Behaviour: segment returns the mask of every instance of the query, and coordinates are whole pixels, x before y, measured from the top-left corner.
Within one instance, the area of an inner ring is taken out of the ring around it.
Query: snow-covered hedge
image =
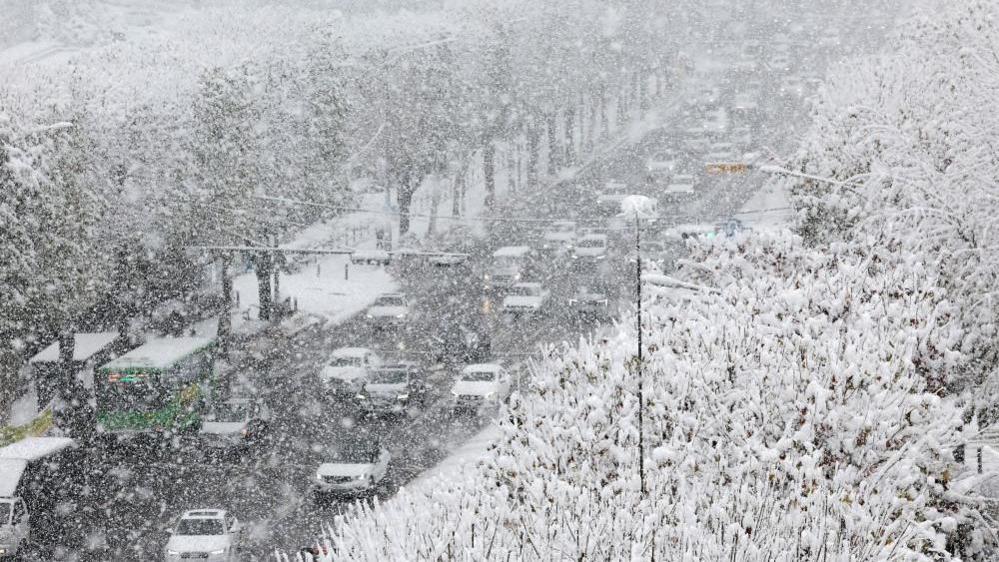
[[[832,178],[844,183],[804,181],[794,185],[795,202],[803,217],[803,235],[819,244],[836,240],[866,248],[882,248],[882,260],[920,262],[946,293],[965,329],[963,342],[955,348],[966,355],[962,371],[946,382],[952,390],[979,384],[997,360],[995,283],[999,269],[995,249],[999,243],[999,229],[995,229],[999,171],[999,114],[991,109],[999,86],[999,7],[992,1],[964,0],[939,4],[934,12],[906,26],[894,49],[875,61],[851,61],[832,74],[816,107],[814,128],[793,165],[807,174]]]

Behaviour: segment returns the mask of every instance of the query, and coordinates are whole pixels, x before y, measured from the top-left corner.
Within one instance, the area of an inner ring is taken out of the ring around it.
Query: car
[[[497,403],[506,399],[510,393],[511,387],[510,375],[501,365],[493,363],[479,363],[465,366],[460,373],[451,390],[453,410],[477,410]]]
[[[453,267],[463,264],[467,261],[468,255],[463,253],[436,253],[428,256],[428,262],[432,265],[438,267]]]
[[[271,411],[259,398],[243,397],[234,397],[210,405],[203,419],[198,435],[200,444],[207,450],[221,452],[245,452],[258,445],[268,437],[269,424],[271,420]]]
[[[384,250],[358,250],[350,253],[350,259],[353,264],[382,265],[382,266],[387,265],[391,262],[391,257],[390,253]]]
[[[376,443],[368,441],[358,441],[344,444],[329,451],[326,458],[317,469],[312,486],[314,496],[317,500],[330,495],[355,495],[373,491],[386,476],[391,458],[391,454]]]
[[[664,244],[656,240],[648,240],[642,239],[640,249],[640,256],[645,263],[658,262],[662,260],[663,256],[666,252],[666,248]],[[636,253],[632,247],[627,256],[628,262],[634,264],[636,260]]]
[[[710,133],[701,126],[688,128],[684,133],[684,137],[682,144],[684,149],[691,153],[701,153],[707,150],[711,142]]]
[[[606,291],[601,288],[580,286],[568,302],[571,309],[579,314],[593,316],[604,316],[608,313],[609,301]]]
[[[534,255],[532,249],[528,246],[506,246],[498,249],[494,252],[492,265],[484,280],[488,289],[509,287],[520,281]]]
[[[540,283],[532,282],[524,282],[515,284],[503,299],[501,307],[502,311],[509,314],[534,313],[540,312],[547,302],[550,293]]]
[[[605,212],[615,213],[619,212],[621,201],[630,193],[627,184],[613,179],[606,182],[603,188],[599,193],[596,202],[598,208]]]
[[[405,295],[401,293],[387,293],[378,296],[374,302],[366,311],[365,316],[368,322],[376,328],[380,328],[404,324],[409,317],[410,309],[409,303]]]
[[[785,53],[778,53],[771,57],[768,63],[770,70],[777,72],[788,72],[791,68],[790,58]]]
[[[740,150],[744,151],[752,148],[754,142],[753,135],[749,127],[738,127],[733,129],[731,135],[732,144]]]
[[[688,105],[703,108],[710,108],[716,106],[719,102],[721,96],[718,88],[714,87],[706,87],[699,90],[693,97],[688,99]]]
[[[671,182],[665,188],[663,194],[668,198],[682,198],[691,197],[696,194],[695,187],[695,176],[688,174],[676,175]]]
[[[655,154],[646,160],[646,177],[648,181],[653,182],[661,180],[667,180],[675,172],[679,165],[679,160],[677,152],[672,150],[667,150]]]
[[[607,235],[603,234],[591,234],[583,237],[578,240],[573,254],[574,259],[580,259],[601,260],[605,258],[607,253],[608,241]]]
[[[715,224],[715,232],[720,235],[731,237],[741,233],[747,232],[752,229],[739,219],[735,218],[730,218]]]
[[[329,362],[322,370],[320,374],[320,380],[327,390],[335,394],[356,394],[362,387],[371,369],[379,366],[382,362],[379,356],[373,351],[367,348],[355,347],[338,348],[332,353]]]
[[[425,404],[427,390],[421,370],[416,364],[407,362],[383,364],[373,370],[363,388],[355,397],[360,408],[368,412],[389,413],[402,413],[411,404]]]
[[[555,221],[542,233],[542,250],[559,254],[564,254],[570,252],[577,235],[577,224],[573,221]]]
[[[170,534],[164,553],[167,561],[196,559],[211,562],[233,562],[240,559],[239,552],[242,545],[243,528],[236,518],[223,509],[195,509],[184,512],[178,519]]]

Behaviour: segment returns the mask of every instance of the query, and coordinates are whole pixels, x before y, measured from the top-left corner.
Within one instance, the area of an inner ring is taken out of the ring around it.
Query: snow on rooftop
[[[141,368],[164,369],[187,356],[213,344],[214,338],[192,337],[167,337],[152,340],[103,366],[102,369],[126,368]]]
[[[0,449],[0,459],[20,459],[28,461],[34,461],[62,450],[70,446],[74,443],[73,439],[61,437],[28,437],[12,444],[6,446]]]
[[[77,362],[84,362],[105,349],[119,337],[119,332],[100,332],[98,333],[77,333],[74,337],[75,341],[73,359]],[[60,345],[58,340],[48,346],[29,360],[29,364],[54,362],[58,362]]]

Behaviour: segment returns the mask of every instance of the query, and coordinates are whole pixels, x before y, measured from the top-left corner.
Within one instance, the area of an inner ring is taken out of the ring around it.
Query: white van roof
[[[214,338],[190,337],[164,337],[151,340],[138,348],[134,349],[101,367],[102,370],[126,369],[130,368],[143,369],[165,369],[171,367],[174,363],[210,346],[214,343]]]
[[[17,487],[24,472],[27,466],[27,461],[20,459],[0,459],[0,498],[12,498],[16,493]]]
[[[527,246],[508,246],[506,247],[502,247],[495,251],[493,255],[494,258],[509,257],[513,257],[518,258],[527,255],[532,250]]]

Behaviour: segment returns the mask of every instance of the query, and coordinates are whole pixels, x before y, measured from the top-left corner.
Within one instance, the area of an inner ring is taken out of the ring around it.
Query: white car
[[[504,298],[502,302],[502,310],[507,313],[536,313],[542,310],[548,299],[550,294],[548,290],[544,289],[540,283],[529,282],[515,284]]]
[[[550,251],[558,253],[564,253],[570,250],[577,236],[577,224],[573,221],[555,221],[549,229],[545,230],[542,236],[542,249],[546,251]]]
[[[327,389],[337,392],[344,392],[355,393],[362,388],[371,369],[379,366],[382,362],[379,356],[373,351],[366,348],[350,347],[336,349],[332,354],[330,361],[322,370],[320,374],[320,379]]]
[[[226,452],[244,452],[260,444],[266,439],[271,417],[269,410],[262,401],[252,398],[231,398],[211,405],[204,417],[199,432],[199,442],[205,449]]]
[[[600,260],[606,257],[608,242],[607,235],[601,234],[590,234],[579,239],[574,250],[574,258],[579,259],[587,259]]]
[[[609,180],[599,194],[596,201],[597,205],[600,209],[609,210],[616,213],[619,209],[622,200],[630,193],[627,184],[616,180]]]
[[[417,403],[422,404],[426,399],[426,385],[419,367],[413,363],[402,362],[390,364],[384,364],[371,372],[368,380],[361,391],[354,398],[362,410],[369,412],[401,413],[411,404]]]
[[[665,151],[656,154],[646,160],[646,168],[647,180],[652,181],[663,179],[668,179],[676,170],[678,166],[678,154],[674,151]]]
[[[373,490],[386,476],[391,456],[387,450],[371,443],[356,443],[343,446],[333,452],[328,461],[321,463],[317,470],[312,488],[317,498],[327,495],[338,494],[358,494]]]
[[[675,197],[688,197],[695,194],[695,179],[693,175],[684,174],[675,176],[671,182],[667,186],[664,191],[664,195]]]
[[[463,368],[451,390],[454,410],[477,410],[482,407],[494,404],[506,399],[511,389],[510,375],[501,365],[490,363],[468,365]]]
[[[405,295],[400,293],[388,293],[379,296],[370,307],[366,311],[365,317],[369,323],[376,327],[383,327],[397,325],[404,323],[408,317],[410,312],[410,307],[407,299]]]
[[[177,521],[165,548],[165,561],[197,559],[212,562],[231,562],[239,560],[239,550],[242,540],[242,527],[235,517],[220,509],[197,509],[184,512]]]
[[[533,258],[533,252],[529,246],[506,246],[498,249],[494,252],[492,265],[484,278],[487,288],[502,288],[511,286],[519,281],[528,265]]]

